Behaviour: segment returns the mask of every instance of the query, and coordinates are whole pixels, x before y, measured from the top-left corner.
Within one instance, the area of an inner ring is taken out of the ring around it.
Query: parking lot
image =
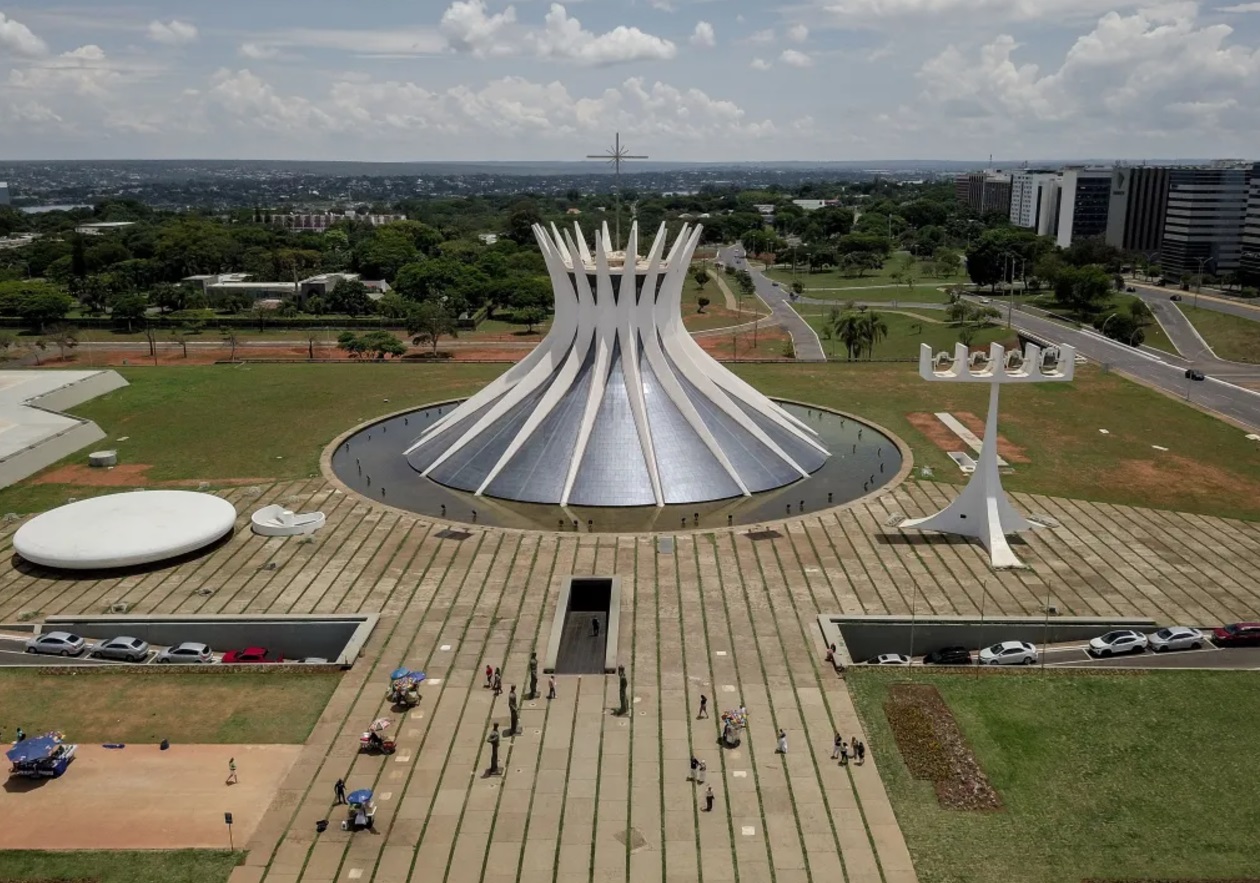
[[[1147,651],[1100,658],[1089,652],[1087,642],[1066,644],[1054,644],[1044,649],[1038,644],[1038,666],[1051,667],[1145,669],[1260,670],[1260,647],[1234,648],[1221,648],[1208,644],[1198,650],[1189,649],[1160,652]],[[919,656],[909,664],[917,667],[926,665]],[[952,668],[956,666],[934,666],[930,668]],[[994,667],[1024,668],[1018,665]],[[977,652],[973,650],[971,655],[974,661]]]
[[[0,636],[0,665],[13,666],[84,665],[124,665],[147,664],[80,657],[60,657],[25,652],[26,638]],[[150,648],[147,663],[151,663],[159,650]]]

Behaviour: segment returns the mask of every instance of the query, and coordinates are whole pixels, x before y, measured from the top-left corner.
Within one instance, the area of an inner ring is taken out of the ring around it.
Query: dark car
[[[1184,300],[1180,294],[1174,294],[1170,296],[1170,300],[1176,302]]]
[[[1252,622],[1236,623],[1213,629],[1212,634],[1212,640],[1217,646],[1226,647],[1260,646],[1260,623]]]
[[[969,665],[973,663],[972,655],[967,648],[960,646],[951,646],[942,648],[932,651],[925,655],[923,660],[925,664],[950,665]]]

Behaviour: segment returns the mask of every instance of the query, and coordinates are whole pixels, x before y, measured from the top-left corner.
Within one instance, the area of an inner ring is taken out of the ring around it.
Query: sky
[[[0,159],[308,159],[386,161],[463,160],[574,160],[608,148],[616,131],[635,153],[672,161],[948,159],[1024,159],[1216,157],[1260,158],[1260,2],[1126,2],[1122,0],[421,0],[71,0],[25,0],[14,5],[0,0]]]

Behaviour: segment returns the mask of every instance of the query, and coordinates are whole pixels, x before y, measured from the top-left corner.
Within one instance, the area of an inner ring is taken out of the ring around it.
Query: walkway
[[[770,282],[760,271],[750,270],[756,289],[757,296],[770,307],[772,316],[791,335],[796,360],[804,362],[825,362],[827,358],[818,335],[805,319],[793,308],[784,291]],[[741,269],[750,269],[743,259],[735,257],[734,252],[741,249],[729,247],[720,250],[719,259],[731,266]]]

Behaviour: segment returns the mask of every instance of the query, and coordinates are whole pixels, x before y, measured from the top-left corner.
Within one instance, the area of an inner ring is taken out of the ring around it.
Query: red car
[[[276,663],[285,661],[282,655],[270,655],[266,648],[258,647],[250,647],[239,650],[234,650],[223,653],[222,664],[269,663]]]
[[[1222,647],[1260,646],[1260,623],[1254,622],[1245,622],[1226,625],[1212,630],[1212,637],[1215,644]]]

